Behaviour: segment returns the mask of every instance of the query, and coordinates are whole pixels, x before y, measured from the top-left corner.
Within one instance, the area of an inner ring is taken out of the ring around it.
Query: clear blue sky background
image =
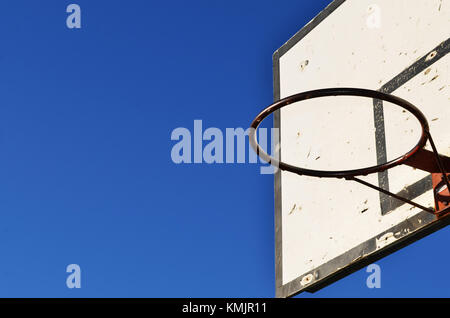
[[[171,130],[180,126],[192,129],[194,119],[202,119],[204,127],[246,127],[257,112],[272,101],[272,53],[328,4],[330,0],[186,1],[51,0],[37,1],[1,1],[0,11],[0,297],[273,297],[274,293],[273,177],[259,175],[259,166],[254,164],[176,165],[171,162]],[[300,297],[343,297],[450,296],[448,275],[441,273],[450,260],[447,252],[450,232],[445,229],[379,262],[382,268],[382,289],[370,290],[365,285],[367,273],[363,270],[315,294]],[[66,27],[66,6],[74,1],[82,7],[82,30],[71,30]],[[82,289],[66,288],[66,265],[77,263],[82,267]]]

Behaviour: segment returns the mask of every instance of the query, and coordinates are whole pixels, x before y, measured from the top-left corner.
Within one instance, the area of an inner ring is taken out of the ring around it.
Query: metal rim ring
[[[365,175],[386,170],[403,163],[410,158],[426,145],[429,135],[429,126],[426,118],[422,112],[415,106],[409,102],[401,98],[381,92],[367,89],[355,88],[328,88],[308,91],[293,95],[280,100],[269,106],[257,115],[251,124],[249,134],[249,141],[252,147],[255,151],[263,160],[280,169],[301,175],[329,178],[344,178]],[[409,111],[418,120],[422,127],[422,131],[420,139],[414,147],[404,155],[389,161],[385,163],[365,168],[350,170],[334,171],[314,170],[302,168],[285,163],[267,154],[260,146],[257,141],[256,134],[257,129],[261,123],[267,116],[280,109],[293,103],[305,100],[328,96],[354,96],[372,98],[381,100],[393,103]]]

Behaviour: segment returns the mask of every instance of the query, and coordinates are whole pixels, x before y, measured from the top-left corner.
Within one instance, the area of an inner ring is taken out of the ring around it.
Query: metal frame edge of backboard
[[[440,218],[436,217],[425,211],[419,213],[415,216],[391,228],[377,236],[372,238],[341,255],[322,265],[312,271],[285,284],[282,281],[282,216],[281,193],[281,171],[277,170],[274,176],[275,204],[275,283],[276,297],[290,297],[305,291],[310,292],[315,292],[356,271],[438,230],[450,224],[450,214]],[[280,76],[279,61],[282,56],[334,11],[347,0],[334,0],[321,12],[273,54],[273,87],[274,101],[278,101],[280,97]],[[395,233],[395,241],[383,248],[377,248],[377,241],[379,237],[390,232]],[[274,128],[281,129],[280,111],[275,111],[274,116]],[[314,282],[302,287],[302,277],[313,274]],[[281,131],[279,137],[277,150],[281,148]],[[445,56],[449,51],[448,44],[445,48]]]

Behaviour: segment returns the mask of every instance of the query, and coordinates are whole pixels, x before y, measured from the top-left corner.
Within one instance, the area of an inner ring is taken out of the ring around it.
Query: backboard
[[[276,100],[304,91],[332,87],[356,87],[377,90],[398,96],[417,106],[428,118],[431,133],[441,154],[450,156],[449,108],[450,96],[450,2],[439,0],[336,0],[274,53],[274,96]],[[450,217],[440,218],[356,183],[340,179],[323,179],[301,176],[278,170],[275,178],[276,297],[287,297],[303,291],[315,291],[447,225]],[[278,145],[280,159],[301,166],[331,170],[336,164],[351,170],[367,163],[376,164],[385,161],[406,149],[411,141],[417,138],[417,125],[408,115],[377,100],[325,98],[306,102],[303,106],[284,108],[275,113],[274,126],[280,129]],[[393,192],[415,200],[425,206],[434,206],[431,174],[406,166],[400,166],[386,171],[366,176],[365,180]],[[337,143],[334,135],[346,136],[347,131],[354,138],[351,142],[344,139]]]

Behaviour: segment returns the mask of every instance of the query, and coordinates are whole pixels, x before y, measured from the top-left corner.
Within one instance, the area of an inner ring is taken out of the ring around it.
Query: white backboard
[[[404,98],[422,110],[429,122],[431,132],[440,153],[450,156],[450,110],[450,0],[336,0],[294,36],[274,54],[274,84],[275,100],[308,90],[335,87],[354,87],[378,90]],[[439,220],[431,214],[398,201],[355,182],[338,179],[319,179],[278,171],[275,177],[276,253],[276,296],[287,297],[302,291],[314,291],[448,224],[448,218]],[[279,155],[282,161],[311,169],[328,170],[355,169],[383,162],[409,150],[420,136],[419,125],[400,109],[384,105],[381,101],[357,98],[329,98],[310,100],[284,108],[275,114],[275,127],[280,128]],[[395,193],[399,193],[425,206],[434,206],[430,174],[405,166],[399,166],[384,172],[367,176],[364,180]]]

